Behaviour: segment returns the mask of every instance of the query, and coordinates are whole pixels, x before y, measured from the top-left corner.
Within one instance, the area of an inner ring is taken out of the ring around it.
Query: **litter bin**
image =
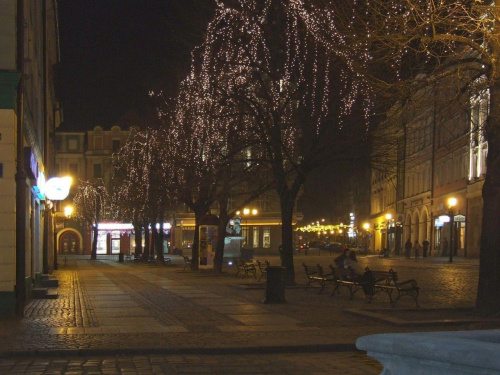
[[[119,262],[124,262],[124,253],[121,253],[120,251],[119,256]]]
[[[266,295],[264,303],[285,303],[285,274],[286,268],[279,266],[268,266],[267,269]]]

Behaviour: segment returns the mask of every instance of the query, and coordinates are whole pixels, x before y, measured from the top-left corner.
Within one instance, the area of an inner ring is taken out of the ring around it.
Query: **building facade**
[[[479,242],[482,219],[482,201],[481,192],[485,174],[487,147],[482,130],[488,111],[488,98],[487,91],[471,98],[469,102],[459,101],[450,104],[448,99],[457,96],[456,87],[449,85],[425,90],[399,112],[401,126],[399,144],[394,152],[397,157],[394,168],[389,172],[372,171],[371,207],[372,239],[373,248],[379,251],[387,247],[393,254],[401,254],[403,243],[410,239],[413,245],[417,240],[421,245],[424,240],[430,241],[431,255],[479,257]],[[454,198],[455,206],[450,207],[450,198]]]
[[[45,178],[53,175],[53,132],[60,122],[61,108],[55,94],[53,69],[59,58],[57,1],[4,0],[0,2],[0,239],[0,315],[23,315],[25,303],[31,298],[37,274],[50,271],[53,265],[52,230],[53,213],[50,203],[44,198],[43,189]]]
[[[57,218],[57,230],[56,241],[57,253],[61,256],[69,254],[91,254],[92,234],[90,230],[71,218],[65,217],[62,213],[64,206],[71,204],[78,180],[91,180],[102,179],[105,185],[111,189],[113,176],[112,155],[126,143],[131,127],[139,121],[133,114],[129,113],[108,129],[98,126],[85,132],[57,130],[56,139],[56,169],[59,175],[70,175],[75,182],[72,194],[61,205],[60,214]],[[281,216],[279,200],[274,192],[267,192],[238,213],[231,224],[238,223],[241,232],[227,237],[227,254],[236,254],[233,248],[237,248],[239,253],[241,248],[257,254],[277,254],[281,241]],[[164,254],[173,253],[174,247],[177,254],[190,255],[194,239],[195,223],[195,215],[184,205],[179,205],[171,217],[164,225]],[[97,255],[123,254],[131,254],[135,252],[135,239],[134,230],[131,224],[120,222],[104,222],[99,225]],[[210,212],[217,214],[219,210],[215,205]],[[297,214],[294,219],[300,219],[301,215]]]

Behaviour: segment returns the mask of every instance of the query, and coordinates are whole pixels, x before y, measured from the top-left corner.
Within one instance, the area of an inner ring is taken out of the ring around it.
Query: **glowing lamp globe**
[[[69,194],[70,188],[72,181],[71,177],[54,177],[45,182],[44,193],[47,199],[55,201],[60,200],[64,200]]]

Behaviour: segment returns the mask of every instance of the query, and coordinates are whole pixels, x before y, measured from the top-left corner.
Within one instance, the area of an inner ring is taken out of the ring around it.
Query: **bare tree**
[[[221,273],[226,229],[229,220],[235,215],[235,211],[243,205],[255,199],[264,191],[269,188],[269,183],[264,179],[256,179],[256,173],[261,168],[257,160],[251,160],[249,150],[254,140],[252,136],[242,137],[242,130],[249,117],[229,99],[208,91],[206,86],[202,86],[203,79],[197,73],[198,67],[194,61],[191,74],[182,82],[180,92],[171,107],[166,100],[160,105],[166,131],[164,139],[165,161],[163,167],[170,170],[168,177],[168,191],[181,202],[187,205],[195,214],[196,225],[193,251],[192,270],[198,270],[200,256],[198,247],[199,221],[210,212],[210,207],[217,202],[219,207],[219,224],[214,263],[214,270]],[[253,187],[249,186],[249,181],[253,181]]]
[[[97,255],[98,223],[102,220],[105,215],[105,211],[109,203],[109,197],[108,192],[102,181],[100,179],[95,182],[85,181],[80,181],[73,201],[75,209],[75,217],[91,227],[93,232],[93,238],[91,254],[91,259],[95,261]]]
[[[498,253],[500,218],[500,121],[500,25],[500,1],[460,0],[423,0],[395,1],[387,0],[353,1],[297,0],[293,3],[300,11],[309,28],[320,42],[329,49],[331,53],[345,59],[352,71],[368,82],[379,97],[393,103],[395,96],[399,99],[409,98],[423,87],[437,85],[443,88],[452,86],[452,95],[448,95],[448,105],[459,103],[468,103],[470,98],[485,92],[489,95],[490,107],[485,121],[477,125],[482,129],[488,142],[487,173],[483,189],[483,218],[481,239],[480,262],[480,274],[476,304],[476,309],[482,314],[494,314],[500,312],[500,296],[490,291],[500,289],[500,259]]]
[[[115,187],[112,196],[113,209],[122,220],[130,220],[134,226],[135,240],[135,257],[138,258],[143,255],[142,240],[142,234],[144,227],[146,211],[146,191],[145,160],[144,153],[146,140],[145,133],[141,132],[133,128],[127,141],[114,157],[114,174],[113,178]]]
[[[344,68],[342,59],[332,59],[327,49],[316,43],[292,1],[280,0],[252,1],[247,1],[220,1],[214,19],[209,25],[202,60],[201,77],[210,94],[232,102],[249,114],[242,137],[251,135],[257,139],[256,157],[269,166],[275,181],[275,188],[280,198],[282,217],[282,240],[283,252],[282,263],[287,269],[286,278],[288,285],[295,282],[293,263],[292,225],[295,202],[308,174],[326,160],[343,160],[351,149],[366,140],[365,120],[351,122],[347,120],[356,101],[359,97],[362,81],[353,81],[343,74]]]

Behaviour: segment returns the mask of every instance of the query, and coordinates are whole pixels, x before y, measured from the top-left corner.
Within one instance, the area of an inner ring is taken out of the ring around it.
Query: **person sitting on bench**
[[[364,271],[358,263],[355,251],[350,250],[352,251],[348,251],[346,259],[344,261],[344,267],[353,271],[352,277],[350,281],[352,281],[361,284],[364,292],[367,297],[373,295],[373,285],[370,283],[371,279],[370,275]]]

